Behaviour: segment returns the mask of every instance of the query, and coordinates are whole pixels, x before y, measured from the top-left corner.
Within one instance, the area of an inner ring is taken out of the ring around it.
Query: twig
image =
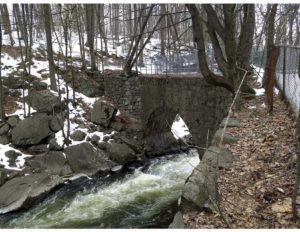
[[[236,101],[240,91],[242,85],[245,79],[247,74],[249,71],[246,70],[241,68],[237,68],[243,71],[245,71],[245,73],[236,92],[235,95],[234,99],[233,100],[229,109],[229,112],[225,122],[224,128],[222,132],[221,138],[219,143],[219,147],[223,146],[222,145],[225,133],[229,119],[232,113],[232,109]]]

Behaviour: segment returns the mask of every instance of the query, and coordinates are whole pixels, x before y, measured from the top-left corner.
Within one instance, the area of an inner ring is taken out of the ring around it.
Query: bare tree
[[[2,51],[2,25],[0,22],[0,118],[3,123],[5,121],[5,117],[4,102],[4,93],[2,79],[1,71],[2,67],[1,63]]]
[[[273,6],[269,5],[270,9],[269,14],[267,18],[267,26],[266,45],[267,53],[266,57],[266,61],[265,70],[263,78],[263,86],[266,87],[266,81],[269,74],[269,68],[271,60],[271,55],[274,44],[275,26],[275,18],[278,5],[279,4],[274,4],[272,5]]]
[[[86,18],[87,26],[87,43],[90,51],[91,67],[92,70],[96,70],[97,69],[96,66],[95,54],[94,47],[95,29],[95,12],[94,5],[90,4],[86,4],[85,7]]]
[[[10,43],[12,47],[13,46],[15,42],[14,41],[12,35],[10,19],[8,10],[7,5],[8,4],[0,4],[0,11],[1,15],[2,23],[4,27],[4,34],[8,34],[10,39]]]
[[[243,9],[244,19],[242,23],[242,33],[237,37],[236,12],[236,4],[224,4],[222,7],[222,17],[218,17],[217,13],[213,6],[204,4],[202,12],[195,4],[187,4],[186,6],[192,17],[192,27],[194,35],[194,40],[197,46],[199,64],[201,72],[207,82],[217,86],[223,87],[234,93],[235,93],[241,81],[245,69],[246,70],[250,71],[248,66],[251,52],[255,21],[254,12],[254,5],[243,4]],[[209,68],[206,56],[206,44],[204,35],[205,27],[207,28],[209,37],[211,41],[215,58],[222,75],[215,73]],[[254,90],[244,83],[242,87],[242,92],[254,94]],[[203,10],[206,14],[207,21],[203,16]],[[225,20],[221,23],[220,18]]]
[[[53,56],[52,36],[51,27],[52,16],[51,15],[51,8],[50,4],[43,4],[44,22],[46,35],[47,47],[47,58],[49,63],[50,81],[51,85],[50,86],[52,90],[57,91],[57,86],[55,76],[55,66]]]

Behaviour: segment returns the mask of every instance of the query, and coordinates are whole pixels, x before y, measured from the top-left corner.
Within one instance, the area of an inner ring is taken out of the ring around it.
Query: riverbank
[[[292,222],[291,205],[291,199],[292,191],[295,181],[296,154],[297,156],[295,131],[296,127],[295,122],[284,103],[279,100],[279,95],[274,95],[274,110],[272,114],[268,114],[264,102],[264,96],[259,96],[251,100],[244,101],[240,111],[234,111],[234,117],[240,119],[240,127],[227,127],[227,132],[240,138],[239,142],[225,146],[232,151],[235,161],[233,166],[230,170],[224,169],[220,170],[220,177],[218,181],[220,198],[220,206],[227,221],[231,228],[299,228],[300,224]],[[199,213],[190,213],[183,216],[188,228],[225,228],[226,225],[220,214],[216,212],[211,213],[205,212]]]

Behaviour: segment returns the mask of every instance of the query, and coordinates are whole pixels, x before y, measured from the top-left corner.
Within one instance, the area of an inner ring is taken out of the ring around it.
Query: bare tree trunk
[[[274,45],[275,24],[275,18],[278,4],[273,4],[271,7],[270,13],[267,20],[267,27],[266,46],[267,52],[266,59],[266,63],[265,70],[263,78],[263,87],[266,87],[266,82],[268,75],[269,69],[269,65],[271,57],[272,49]]]
[[[147,15],[146,15],[141,27],[140,28],[139,34],[136,39],[135,42],[135,44],[132,49],[129,49],[129,54],[126,63],[124,67],[123,72],[126,75],[130,75],[133,65],[136,62],[132,62],[134,61],[134,57],[138,50],[139,44],[140,43],[147,24],[148,20],[151,15],[153,9],[155,5],[153,4],[152,4],[148,11]],[[139,18],[140,19],[145,7],[143,5]],[[134,42],[133,40],[132,43]]]
[[[80,49],[81,58],[82,62],[82,66],[81,69],[84,70],[86,69],[86,59],[85,54],[84,39],[84,35],[83,33],[81,21],[80,14],[79,9],[80,11],[80,7],[78,4],[75,9],[76,20],[76,24],[78,33]]]
[[[165,56],[165,49],[166,33],[166,17],[163,17],[161,21],[160,39],[161,41],[161,55],[164,56]],[[165,16],[166,12],[166,8],[165,4],[161,4],[160,7],[160,14]]]
[[[116,46],[119,46],[119,23],[120,19],[119,14],[119,4],[114,4],[113,7],[114,5],[113,11],[114,9],[114,38],[116,42]]]
[[[26,7],[29,7],[25,4],[21,4],[22,10],[22,22],[21,24],[23,29],[22,29],[24,33],[24,38],[23,36],[25,47],[25,60],[27,61],[29,56],[28,49],[28,39],[27,26],[28,22],[26,16]]]
[[[0,4],[0,8],[1,16],[4,28],[5,29],[4,34],[8,34],[10,39],[11,46],[13,46],[15,43],[12,36],[11,26],[7,4]]]
[[[0,118],[3,123],[5,121],[5,117],[4,100],[4,92],[3,88],[2,77],[1,72],[2,66],[1,64],[0,66]],[[2,51],[2,25],[0,22],[0,65],[1,63]]]
[[[51,23],[52,19],[51,14],[51,9],[50,4],[43,4],[44,20],[46,36],[47,46],[47,56],[49,64],[50,79],[51,87],[52,90],[57,91],[57,86],[55,76],[55,66],[53,57],[52,40]]]
[[[107,37],[105,29],[105,25],[104,10],[104,4],[101,4],[99,5],[98,14],[99,30],[101,37],[104,43],[104,45],[105,53],[108,54]]]
[[[96,70],[97,69],[96,66],[95,54],[94,47],[95,29],[95,16],[94,5],[90,4],[86,4],[88,5],[85,5],[86,14],[87,26],[88,24],[87,33],[87,37],[88,35],[87,42],[88,46],[90,50],[91,68],[92,70]]]

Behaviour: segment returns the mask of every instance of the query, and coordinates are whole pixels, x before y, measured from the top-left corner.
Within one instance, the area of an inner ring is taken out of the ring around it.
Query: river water
[[[164,157],[152,159],[149,166],[130,171],[125,174],[119,175],[113,175],[105,179],[91,180],[89,184],[79,184],[72,186],[67,185],[53,194],[37,206],[5,222],[1,223],[0,227],[13,228],[146,228],[157,227],[163,212],[167,211],[171,204],[174,204],[180,195],[185,181],[199,161],[198,154],[195,150],[191,150],[187,153],[174,154]]]

